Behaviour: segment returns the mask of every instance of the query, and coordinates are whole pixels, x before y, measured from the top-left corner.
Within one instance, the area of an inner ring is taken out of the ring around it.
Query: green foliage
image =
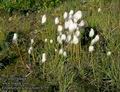
[[[15,10],[26,10],[30,9],[34,10],[40,8],[45,8],[54,7],[63,2],[65,0],[0,0],[0,9],[4,9],[8,11],[9,12]]]

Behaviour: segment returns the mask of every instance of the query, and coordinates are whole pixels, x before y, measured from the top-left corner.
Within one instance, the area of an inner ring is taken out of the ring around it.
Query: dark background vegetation
[[[65,1],[67,0],[0,0],[0,9],[3,9],[9,12],[13,11],[14,10],[32,10],[33,11],[38,9],[45,8],[55,7],[60,4],[64,2]]]

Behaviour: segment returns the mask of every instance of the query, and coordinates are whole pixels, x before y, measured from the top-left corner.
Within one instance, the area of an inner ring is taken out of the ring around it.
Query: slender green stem
[[[18,43],[16,43],[18,53],[19,53],[22,64],[25,66],[25,63],[23,59],[19,48]]]
[[[94,79],[95,79],[95,75],[96,77],[95,73],[94,62],[92,53],[90,53],[90,60],[92,67]]]

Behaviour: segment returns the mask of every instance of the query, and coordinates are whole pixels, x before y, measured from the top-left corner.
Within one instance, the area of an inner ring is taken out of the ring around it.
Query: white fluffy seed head
[[[77,25],[80,27],[86,26],[85,25],[85,21],[84,20],[80,20],[82,21]]]
[[[53,40],[51,38],[50,41],[51,45],[53,42]]]
[[[61,36],[59,36],[61,35],[57,36],[57,42],[60,44],[62,44]]]
[[[55,52],[57,52],[57,49],[55,49]]]
[[[98,12],[101,12],[101,8],[98,8]]]
[[[62,52],[64,52],[62,48],[59,50],[59,53],[60,55],[64,53]]]
[[[33,50],[33,49],[32,45],[28,50],[28,54],[31,54]]]
[[[77,44],[79,43],[79,38],[75,35],[73,35],[73,41],[72,39],[71,43],[76,45]]]
[[[43,64],[46,60],[46,53],[43,53],[42,56],[42,62]]]
[[[110,56],[111,55],[111,51],[108,51],[107,54],[107,56]]]
[[[94,29],[92,27],[89,33],[89,37],[93,38],[91,37],[93,37],[95,33],[94,34]]]
[[[69,32],[72,32],[77,29],[77,24],[75,23],[71,20],[69,22]]]
[[[45,41],[46,42],[49,40],[46,38]]]
[[[61,35],[61,40],[65,40],[64,41],[66,40],[66,35],[64,34]]]
[[[74,11],[72,10],[70,10],[69,15],[69,19],[72,19],[73,17]]]
[[[96,35],[94,39],[92,39],[91,44],[92,45],[93,45],[97,42],[98,42],[100,38],[99,39],[99,35]]]
[[[34,42],[34,39],[31,39],[31,46]]]
[[[57,31],[60,32],[62,32],[63,28],[62,25],[58,25]]]
[[[96,43],[95,39],[92,39],[91,44],[92,45],[94,45]]]
[[[96,42],[98,42],[100,38],[99,39],[99,35],[96,35],[94,39],[95,39]]]
[[[65,11],[63,16],[65,20],[66,18],[67,20],[68,15],[67,11],[66,13]]]
[[[17,33],[14,33],[12,41],[14,42],[12,43],[17,43],[18,36]]]
[[[59,18],[57,16],[55,19],[55,23],[56,25],[59,24]]]
[[[69,19],[72,19],[74,17],[71,15],[69,15]]]
[[[90,45],[89,48],[89,52],[93,52],[94,50],[94,46]]]
[[[72,10],[70,10],[69,15],[73,15],[74,11]]]
[[[42,17],[42,19],[41,23],[44,24],[46,22],[46,18],[47,20],[45,13]]]
[[[64,58],[65,57],[67,56],[67,52],[65,50],[63,53]]]
[[[68,35],[67,36],[67,42],[70,42],[72,37],[70,34]]]
[[[69,27],[69,21],[65,21],[64,26],[65,29],[68,29]]]
[[[74,23],[75,22],[76,22],[80,19],[82,18],[82,12],[80,10],[76,12],[73,16]]]
[[[80,31],[78,30],[76,30],[75,34],[78,38],[80,35]]]

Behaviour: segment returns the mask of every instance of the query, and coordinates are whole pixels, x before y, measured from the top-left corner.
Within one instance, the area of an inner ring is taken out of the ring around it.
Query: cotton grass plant
[[[31,14],[23,19],[22,21],[17,19],[15,20],[21,23],[24,21],[24,25],[23,28],[25,32],[26,30],[26,35],[30,35],[29,38],[29,43],[22,41],[28,45],[17,43],[20,46],[24,47],[24,52],[20,49],[19,49],[22,56],[25,62],[29,61],[28,56],[35,55],[29,58],[33,63],[31,68],[33,72],[29,74],[24,72],[21,73],[25,75],[28,74],[26,77],[29,78],[33,77],[38,78],[36,83],[40,82],[41,84],[42,80],[47,86],[47,84],[58,87],[60,92],[73,91],[80,92],[84,92],[92,90],[92,92],[101,91],[111,91],[111,89],[115,89],[115,90],[120,88],[119,83],[120,78],[119,67],[119,50],[120,44],[119,46],[120,41],[117,39],[120,39],[119,33],[119,24],[116,18],[120,19],[116,14],[112,7],[115,5],[110,4],[111,7],[107,8],[105,7],[109,5],[102,5],[104,1],[102,0],[97,3],[96,2],[92,3],[87,3],[83,8],[83,5],[78,3],[78,0],[77,0],[66,3],[59,10],[59,8],[52,12],[37,13],[34,16],[34,20],[31,20],[33,16]],[[88,42],[82,45],[82,41],[84,37],[84,28],[87,26],[91,26],[91,29],[89,31],[85,40],[88,38]],[[99,25],[101,30],[97,30],[98,32],[97,35],[93,27]],[[12,25],[16,26],[17,23],[10,24],[6,23],[8,25]],[[100,48],[105,48],[105,52],[102,52]],[[18,25],[17,29],[19,28],[23,31],[21,26]],[[0,73],[4,75],[4,70]],[[36,79],[31,79],[32,83]],[[99,7],[103,10],[98,11]],[[83,84],[87,84],[88,88],[86,90],[86,85]],[[104,45],[106,41],[107,42],[107,46]],[[1,27],[6,30],[6,27]],[[18,42],[21,38],[17,39]],[[35,29],[38,32],[34,32]],[[19,18],[20,16],[15,15]],[[14,40],[16,39],[13,35]],[[14,19],[12,17],[12,22]],[[103,35],[104,39],[102,40]],[[30,49],[32,46],[32,50]],[[9,28],[12,30],[14,29]],[[95,87],[92,89],[90,88]],[[95,4],[95,6],[92,5]],[[26,23],[26,28],[25,26]],[[19,33],[18,36],[19,38]],[[31,36],[36,36],[34,37]]]

